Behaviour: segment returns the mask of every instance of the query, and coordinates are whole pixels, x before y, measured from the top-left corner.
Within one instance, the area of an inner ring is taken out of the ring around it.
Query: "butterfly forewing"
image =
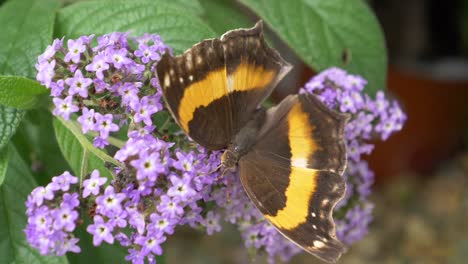
[[[221,149],[226,147],[233,137],[250,119],[257,108],[270,94],[277,83],[291,67],[271,48],[264,41],[262,23],[258,22],[252,29],[241,29],[227,32],[219,39],[213,39],[202,41],[181,55],[174,57],[166,53],[157,66],[157,72],[163,91],[164,98],[174,117],[185,132],[193,139],[203,146],[212,149]]]

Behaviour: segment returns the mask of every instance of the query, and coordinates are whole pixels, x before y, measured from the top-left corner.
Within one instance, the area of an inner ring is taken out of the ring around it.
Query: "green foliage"
[[[71,167],[75,175],[79,177],[81,182],[85,176],[93,170],[98,169],[102,175],[111,179],[111,175],[108,169],[106,168],[105,163],[108,162],[116,166],[121,166],[120,163],[101,150],[93,146],[91,142],[83,134],[79,126],[76,122],[66,121],[61,118],[55,118],[53,122],[56,137],[61,150],[65,158]]]
[[[9,154],[8,147],[4,147],[3,149],[0,149],[0,186],[2,185],[6,176],[6,174],[8,166],[9,158]]]
[[[25,113],[24,111],[0,105],[0,149],[7,145],[11,137],[15,132],[21,121]]]
[[[0,24],[2,28],[0,36],[0,75],[14,75],[18,76],[4,76],[0,77],[0,149],[6,145],[18,127],[25,113],[25,111],[6,106],[7,105],[22,108],[32,107],[37,101],[36,96],[41,90],[36,82],[28,80],[24,77],[33,78],[36,74],[34,66],[37,60],[37,56],[51,43],[52,37],[53,24],[55,17],[55,12],[58,7],[58,1],[52,0],[20,0],[16,1],[8,1],[0,6]]]
[[[66,36],[72,38],[88,34],[101,34],[118,31],[123,32],[129,32],[133,35],[140,35],[144,33],[156,33],[160,35],[164,41],[173,48],[176,53],[181,53],[203,39],[217,36],[212,29],[189,9],[166,1],[161,0],[145,1],[138,0],[136,1],[92,1],[80,2],[65,8],[59,12],[56,34],[57,37]]]
[[[14,147],[10,146],[5,148],[9,150],[10,159],[8,167],[7,176],[4,182],[0,187],[0,263],[26,263],[30,264],[41,263],[69,263],[65,257],[41,256],[37,250],[30,248],[24,235],[23,230],[26,226],[27,220],[25,213],[26,208],[24,204],[28,195],[35,186],[36,188],[36,182],[31,174],[27,165],[18,154]]]
[[[55,13],[58,7],[58,0],[19,0],[17,1],[8,1],[0,7],[0,24],[2,28],[0,36],[0,74],[5,75],[16,75],[34,78],[36,74],[34,66],[37,61],[37,58],[51,42],[52,38],[53,23],[55,18]]]
[[[51,177],[60,174],[66,170],[70,171],[71,170],[61,152],[56,138],[52,132],[54,129],[52,124],[53,118],[49,110],[45,109],[36,109],[36,110],[28,112],[21,123],[12,139],[13,143],[24,161],[31,165],[33,175],[34,175],[40,185],[44,185],[50,182]]]
[[[47,93],[47,89],[36,81],[24,77],[18,76],[0,76],[0,104],[1,104],[19,109],[28,109],[33,107],[38,104],[38,95]]]
[[[219,36],[230,30],[238,28],[247,28],[252,27],[254,23],[247,17],[244,13],[240,12],[240,8],[239,4],[234,1],[224,0],[201,0],[201,3],[205,11],[202,15],[204,19],[215,31]]]
[[[260,16],[299,56],[307,64],[317,71],[321,71],[327,68],[334,66],[346,69],[351,73],[361,75],[368,80],[367,92],[372,94],[385,87],[386,80],[387,60],[383,34],[375,17],[364,1],[360,0],[301,0],[293,1],[271,0],[240,0]]]

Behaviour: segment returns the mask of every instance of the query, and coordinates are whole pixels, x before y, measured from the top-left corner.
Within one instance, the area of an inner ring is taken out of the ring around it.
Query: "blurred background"
[[[366,238],[354,245],[339,263],[468,263],[468,22],[468,0],[412,0],[404,1],[384,0],[374,0],[369,2],[380,22],[386,38],[389,60],[387,91],[392,98],[398,99],[409,117],[402,131],[394,135],[386,142],[375,142],[376,147],[372,155],[367,158],[376,175],[372,200],[376,203],[374,219]],[[242,244],[239,233],[231,226],[226,225],[222,232],[211,237],[200,235],[193,231],[182,231],[166,245],[168,263],[245,263],[252,261]],[[314,73],[312,69],[308,69],[285,45],[280,53],[296,66],[294,70],[275,92],[273,99],[278,102],[286,95],[297,91]],[[301,254],[289,263],[322,263],[309,255]],[[265,263],[265,258],[257,257],[253,263]]]

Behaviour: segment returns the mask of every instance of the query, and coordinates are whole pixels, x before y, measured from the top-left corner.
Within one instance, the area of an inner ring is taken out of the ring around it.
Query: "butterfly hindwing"
[[[257,143],[253,146],[252,150],[240,159],[240,176],[247,193],[254,203],[271,223],[284,235],[310,253],[330,262],[336,261],[346,248],[336,238],[335,227],[332,217],[333,208],[345,193],[345,183],[341,175],[345,167],[346,155],[343,137],[346,117],[336,113],[325,106],[312,95],[302,94],[288,97],[276,107],[268,111],[267,120],[260,132]]]
[[[266,44],[263,35],[262,23],[260,22],[250,29],[240,29],[227,32],[219,39],[213,39],[202,41],[181,55],[174,57],[166,53],[156,67],[165,100],[174,117],[185,132],[193,139],[203,146],[212,149],[221,149],[226,147],[232,138],[252,117],[257,108],[272,91],[277,82],[289,71],[290,67],[280,56],[280,55]]]

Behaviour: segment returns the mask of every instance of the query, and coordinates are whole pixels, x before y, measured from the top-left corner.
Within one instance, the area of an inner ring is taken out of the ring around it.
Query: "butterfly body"
[[[185,133],[202,146],[212,150],[226,149],[220,161],[225,168],[237,168],[246,193],[265,218],[286,237],[306,251],[328,262],[336,262],[346,247],[337,239],[332,214],[335,206],[345,193],[345,185],[342,175],[346,165],[346,153],[343,135],[347,117],[331,110],[311,94],[290,95],[275,107],[264,109],[260,105],[271,93],[276,85],[291,68],[278,53],[267,45],[263,37],[262,22],[249,29],[240,29],[228,32],[219,39],[211,39],[200,42],[180,56],[174,57],[166,53],[157,66],[157,73],[163,89],[163,97],[173,117]]]

